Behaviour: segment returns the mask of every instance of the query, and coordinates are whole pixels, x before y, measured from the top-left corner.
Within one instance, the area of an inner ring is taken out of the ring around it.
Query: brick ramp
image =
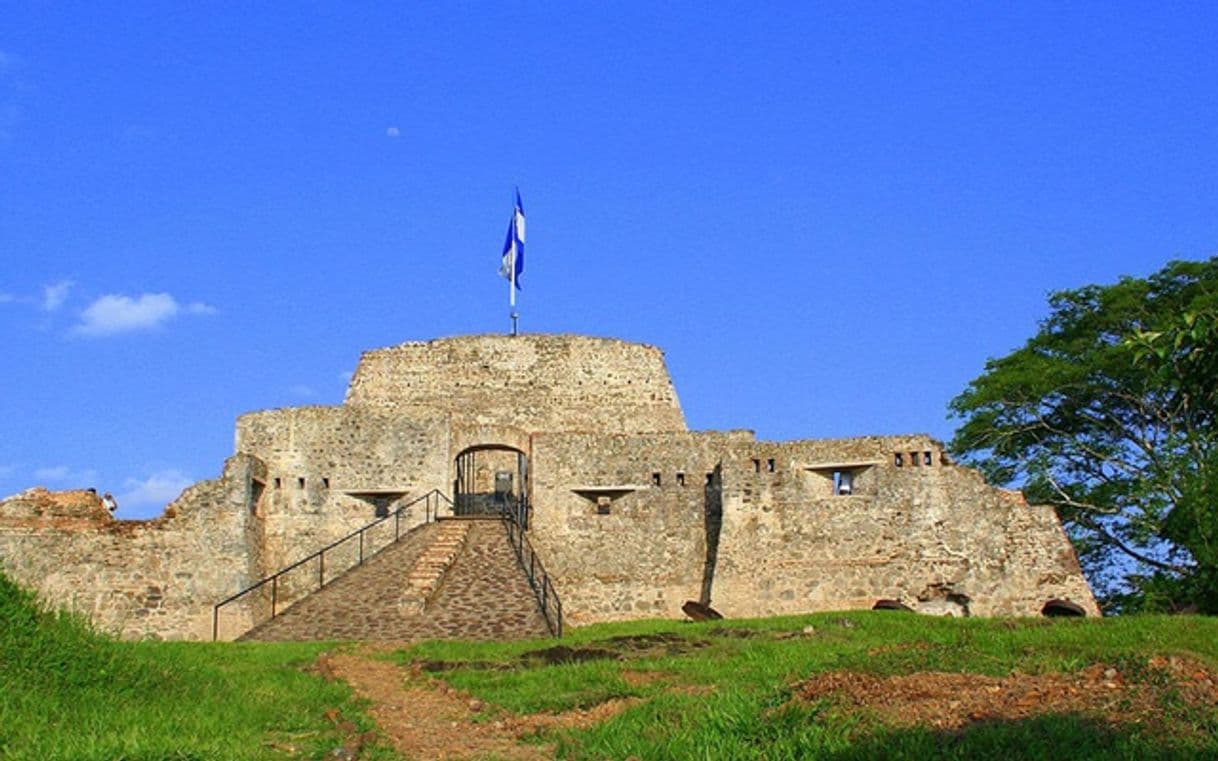
[[[331,640],[404,641],[426,639],[469,639],[492,640],[542,637],[550,635],[525,575],[520,568],[499,520],[445,520],[420,530],[296,604],[277,617],[242,635],[241,640]]]

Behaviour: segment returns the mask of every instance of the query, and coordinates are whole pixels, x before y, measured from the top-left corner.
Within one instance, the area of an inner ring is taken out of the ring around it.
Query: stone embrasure
[[[880,599],[895,600],[922,612],[959,615],[1037,615],[1051,598],[1072,601],[1093,616],[1099,612],[1053,509],[1027,505],[1019,494],[991,487],[974,471],[950,463],[941,444],[923,435],[775,442],[757,441],[749,431],[688,432],[661,353],[654,347],[598,337],[526,335],[460,337],[379,349],[363,355],[343,405],[266,410],[238,418],[234,453],[219,478],[189,487],[154,521],[115,521],[91,492],[28,491],[0,502],[0,567],[53,603],[88,614],[100,628],[129,637],[210,638],[213,604],[400,507],[400,514],[366,532],[364,550],[390,546],[366,565],[292,606],[281,627],[350,586],[369,603],[364,610],[334,605],[314,615],[351,636],[404,636],[403,619],[424,636],[471,630],[469,620],[495,596],[528,601],[504,616],[522,628],[487,624],[477,636],[526,630],[531,597],[509,592],[511,548],[488,538],[500,525],[469,523],[461,530],[424,524],[451,503],[424,496],[436,489],[476,512],[525,498],[531,507],[529,537],[573,623],[645,617],[678,617],[683,601],[702,599],[730,617],[870,607]],[[239,637],[262,620],[252,603],[227,607],[219,625],[221,638]],[[314,589],[321,569],[306,563],[277,592],[293,601]],[[360,545],[351,540],[327,552],[327,569],[355,566]]]

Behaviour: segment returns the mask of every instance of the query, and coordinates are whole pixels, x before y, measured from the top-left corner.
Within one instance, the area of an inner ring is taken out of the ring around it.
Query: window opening
[[[930,466],[933,462],[932,457],[932,452],[928,450],[923,452],[923,461],[924,465]]]
[[[899,452],[894,453],[894,465],[897,467],[903,467],[903,454]]]
[[[916,452],[910,452],[910,462],[911,466],[916,466],[920,465],[919,453],[915,451]]]
[[[265,490],[265,483],[256,479],[252,479],[251,484],[251,491],[249,508],[251,515],[257,515],[257,509],[261,498]]]
[[[851,495],[853,492],[853,471],[835,471],[833,475],[834,495]]]
[[[296,480],[298,480],[298,487],[302,489],[305,488],[306,481],[304,477],[300,477]]]
[[[276,490],[281,489],[281,478],[277,477],[273,479],[273,485]]]
[[[661,486],[662,482],[662,478],[660,472],[652,472],[652,485],[657,487]]]
[[[678,486],[685,487],[685,474],[682,472],[678,472],[676,475],[676,481]]]
[[[752,459],[753,468],[755,473],[761,473],[761,463],[760,459]]]
[[[775,472],[775,459],[771,458],[767,460],[767,471],[773,473],[771,472]]]

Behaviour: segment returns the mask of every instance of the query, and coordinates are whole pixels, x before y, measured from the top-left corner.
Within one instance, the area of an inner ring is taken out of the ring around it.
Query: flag
[[[524,268],[525,217],[519,192],[517,189],[515,207],[510,220],[502,255],[502,263],[499,271],[500,275],[513,282],[517,289],[521,289],[520,278]]]

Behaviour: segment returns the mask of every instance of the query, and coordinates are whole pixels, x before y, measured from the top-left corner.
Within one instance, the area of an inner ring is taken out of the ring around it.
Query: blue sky
[[[993,357],[1013,349],[1036,329],[1048,291],[1152,272],[1172,258],[1200,259],[1218,252],[1218,13],[1212,4],[772,4],[390,4],[355,9],[338,4],[99,4],[0,2],[0,338],[4,347],[0,407],[0,496],[38,484],[113,490],[126,517],[154,515],[184,484],[219,474],[239,413],[271,407],[338,403],[361,350],[415,339],[507,330],[507,284],[495,274],[514,187],[520,185],[530,227],[520,306],[522,330],[617,336],[663,346],[691,428],[751,428],[771,439],[914,432],[951,436],[945,405]]]

